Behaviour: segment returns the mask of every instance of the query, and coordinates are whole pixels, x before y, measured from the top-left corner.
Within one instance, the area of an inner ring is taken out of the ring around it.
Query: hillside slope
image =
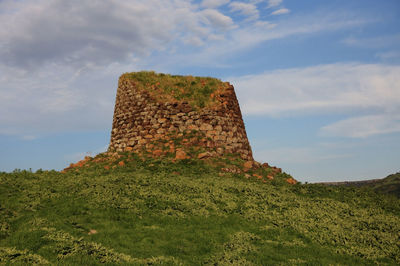
[[[387,177],[380,179],[376,179],[361,181],[334,182],[330,182],[320,183],[321,184],[327,185],[346,186],[361,187],[370,188],[378,192],[383,193],[392,194],[400,198],[400,171],[399,173],[388,175]]]
[[[396,265],[400,263],[400,199],[354,188],[313,185],[290,185],[285,181],[288,176],[284,173],[275,175],[275,179],[262,181],[249,171],[246,175],[222,172],[218,164],[207,164],[199,160],[183,160],[174,162],[152,159],[143,160],[133,154],[123,154],[112,160],[100,157],[95,162],[90,161],[64,173],[53,171],[0,173],[0,263],[76,265],[119,264],[143,265],[147,264],[186,265],[210,264],[215,265],[257,265],[296,264],[319,265],[323,264],[366,265],[379,263]]]
[[[390,175],[385,178],[381,179],[376,182],[370,184],[366,184],[366,186],[368,186],[372,188],[376,191],[383,193],[387,193],[395,195],[399,198],[400,198],[400,171],[399,173],[393,174]]]

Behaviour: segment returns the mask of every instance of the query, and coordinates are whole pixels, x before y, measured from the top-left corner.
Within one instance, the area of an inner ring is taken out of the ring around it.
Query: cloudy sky
[[[25,169],[60,169],[88,154],[92,155],[105,150],[109,141],[118,76],[122,73],[143,70],[154,70],[158,72],[218,77],[235,85],[251,144],[257,160],[279,166],[301,181],[355,180],[381,177],[400,171],[400,0],[303,0],[111,0],[105,1],[79,0],[0,0],[0,110],[0,171],[11,171],[16,168]]]

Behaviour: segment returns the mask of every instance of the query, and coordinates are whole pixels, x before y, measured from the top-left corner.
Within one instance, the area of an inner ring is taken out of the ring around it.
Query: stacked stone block
[[[204,147],[215,152],[211,154],[220,155],[226,153],[239,154],[243,160],[253,160],[251,148],[247,136],[240,109],[233,86],[228,84],[223,91],[218,91],[218,95],[210,95],[215,98],[216,104],[211,107],[197,108],[192,107],[188,102],[182,101],[175,101],[163,102],[158,100],[147,91],[138,89],[138,81],[121,76],[118,86],[109,151],[122,151],[131,150],[135,152],[139,152],[144,149],[151,147],[151,143],[178,135],[182,133],[196,131],[204,136]]]

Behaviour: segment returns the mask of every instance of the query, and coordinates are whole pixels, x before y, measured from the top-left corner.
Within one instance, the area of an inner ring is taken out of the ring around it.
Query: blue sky
[[[152,70],[159,72],[217,77],[234,85],[241,107],[248,135],[256,160],[279,166],[299,180],[308,182],[378,178],[400,171],[400,2],[396,0],[346,0],[317,1],[313,0],[203,0],[199,1],[179,0],[114,0],[106,1],[74,0],[40,0],[22,1],[0,0],[0,126],[0,171],[11,171],[15,169],[61,169],[89,154],[93,155],[106,150],[109,141],[118,76],[125,72]]]

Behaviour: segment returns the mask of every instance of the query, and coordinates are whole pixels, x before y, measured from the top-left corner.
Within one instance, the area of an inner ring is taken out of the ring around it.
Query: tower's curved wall
[[[217,95],[211,95],[216,98],[217,104],[211,108],[207,107],[194,109],[186,101],[179,101],[163,102],[158,100],[147,91],[138,89],[138,81],[124,77],[124,74],[119,80],[116,99],[110,145],[109,151],[123,151],[128,150],[139,151],[150,147],[152,142],[163,139],[168,135],[186,132],[197,131],[204,135],[204,147],[216,150],[219,154],[228,153],[236,153],[246,160],[253,160],[251,148],[247,136],[239,105],[234,89],[232,85],[227,86],[223,91],[219,91]]]

